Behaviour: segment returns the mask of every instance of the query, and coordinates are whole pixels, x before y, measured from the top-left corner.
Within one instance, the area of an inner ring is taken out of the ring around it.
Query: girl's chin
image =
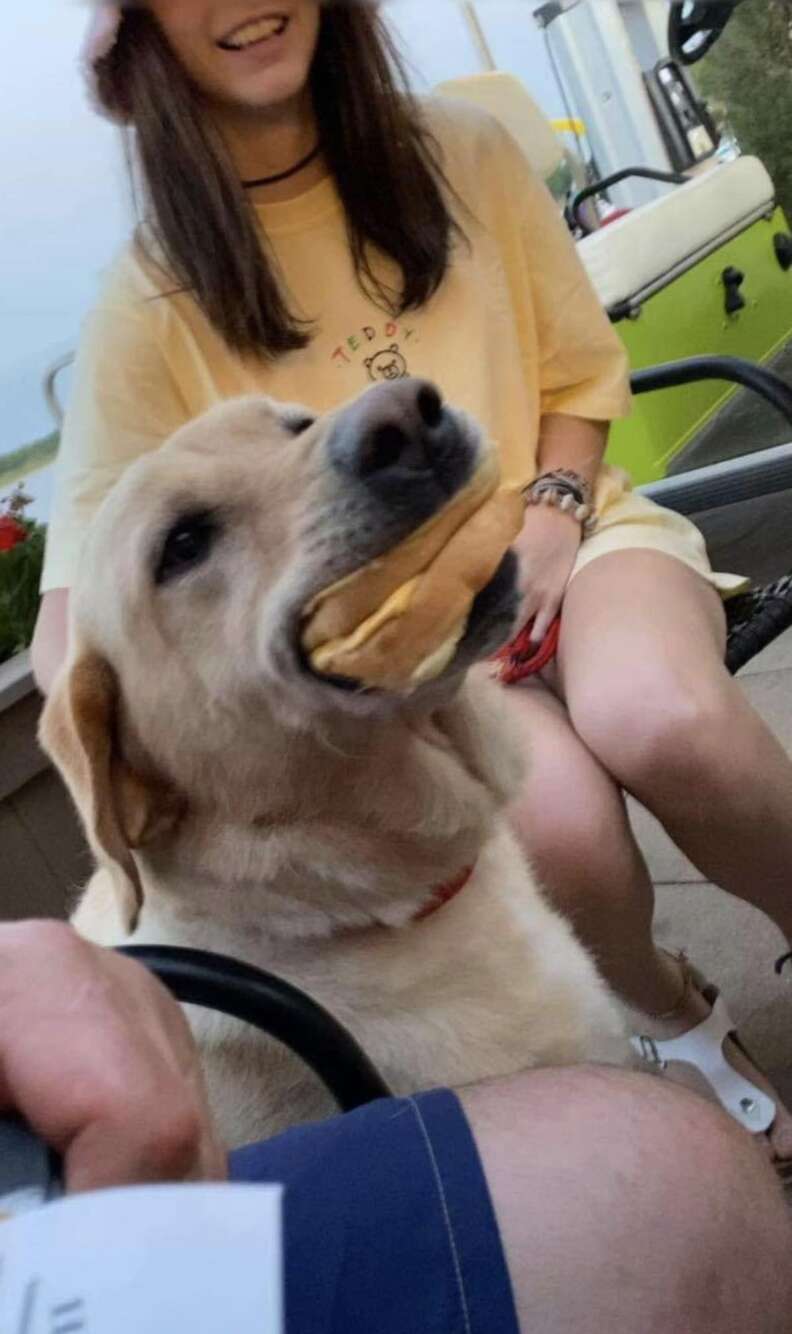
[[[232,83],[224,81],[223,85],[217,89],[217,100],[236,111],[259,112],[264,113],[298,101],[306,90],[308,74],[302,69],[295,69],[292,63],[284,63],[283,67],[268,70],[265,75],[260,74],[237,80]]]

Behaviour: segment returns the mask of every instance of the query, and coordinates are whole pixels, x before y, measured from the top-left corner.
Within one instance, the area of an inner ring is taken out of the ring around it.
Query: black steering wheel
[[[323,1082],[342,1112],[350,1111],[376,1099],[391,1096],[391,1091],[349,1031],[311,998],[281,978],[226,957],[188,949],[142,946],[122,948],[119,952],[139,961],[160,979],[177,1000],[220,1012],[248,1023],[287,1046],[305,1062]],[[28,1202],[44,1203],[62,1193],[62,1163],[19,1118],[0,1116],[0,1205],[23,1195]]]
[[[117,951],[145,965],[170,991],[177,1000],[228,1015],[242,1021],[283,1043],[304,1061],[323,1082],[343,1113],[378,1099],[392,1096],[389,1088],[350,1032],[309,996],[277,976],[227,957],[184,948],[157,946],[127,946]]]
[[[668,40],[670,54],[675,61],[688,66],[697,63],[708,53],[721,36],[741,0],[674,0],[671,6]]]

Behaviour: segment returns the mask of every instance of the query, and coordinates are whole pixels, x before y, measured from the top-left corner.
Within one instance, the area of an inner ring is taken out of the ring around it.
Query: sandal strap
[[[735,1028],[722,997],[718,996],[714,1001],[711,1015],[690,1031],[674,1039],[658,1040],[644,1036],[631,1038],[632,1045],[644,1059],[660,1070],[670,1061],[684,1062],[696,1068],[708,1082],[724,1109],[750,1132],[757,1134],[770,1130],[777,1113],[775,1101],[731,1066],[726,1059],[723,1050],[724,1041],[734,1033]]]

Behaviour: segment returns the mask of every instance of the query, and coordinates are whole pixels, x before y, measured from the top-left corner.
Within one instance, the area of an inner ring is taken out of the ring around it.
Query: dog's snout
[[[364,481],[385,481],[411,474],[431,475],[436,472],[458,431],[438,391],[431,383],[416,379],[405,379],[396,383],[380,385],[370,391],[338,417],[329,442],[330,458],[335,467]]]

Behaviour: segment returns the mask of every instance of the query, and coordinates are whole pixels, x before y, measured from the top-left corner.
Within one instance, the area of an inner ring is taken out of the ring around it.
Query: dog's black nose
[[[408,480],[419,475],[432,476],[447,467],[449,452],[460,442],[458,426],[444,406],[441,395],[431,383],[417,379],[405,379],[395,382],[381,384],[370,390],[343,412],[336,420],[328,444],[331,461],[336,468],[372,485]]]

